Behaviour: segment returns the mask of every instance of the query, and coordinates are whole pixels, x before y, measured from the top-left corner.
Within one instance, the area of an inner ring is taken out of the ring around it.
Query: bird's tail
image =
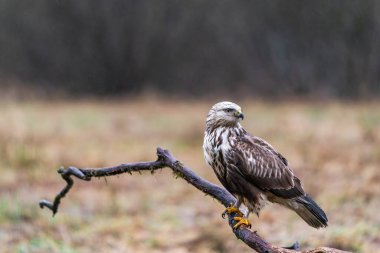
[[[315,228],[318,228],[327,227],[328,223],[327,225],[328,220],[326,215],[324,211],[318,206],[316,202],[307,195],[306,195],[295,198],[294,202],[291,208],[307,223],[311,226]]]

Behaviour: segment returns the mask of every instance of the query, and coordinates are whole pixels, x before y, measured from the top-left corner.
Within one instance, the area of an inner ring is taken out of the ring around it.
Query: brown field
[[[204,164],[202,148],[204,121],[210,106],[217,101],[189,102],[161,101],[157,99],[142,99],[137,101],[87,102],[1,102],[0,112],[0,252],[217,252],[250,252],[249,248],[235,238],[225,220],[221,218],[222,206],[180,179],[175,179],[170,171],[165,169],[155,174],[135,174],[77,183],[63,202],[57,215],[53,219],[49,210],[41,210],[37,204],[40,198],[52,199],[64,184],[56,171],[60,166],[98,167],[116,165],[120,163],[155,159],[155,148],[159,146],[170,149],[177,158],[205,178],[217,183],[214,173]],[[321,230],[312,229],[292,212],[274,205],[266,206],[259,219],[251,215],[253,229],[273,244],[285,246],[299,240],[301,247],[331,246],[358,252],[380,252],[380,103],[359,104],[330,102],[326,103],[284,102],[272,103],[241,101],[246,117],[242,124],[252,133],[266,139],[286,157],[303,183],[305,188],[327,212],[329,219],[329,228]]]

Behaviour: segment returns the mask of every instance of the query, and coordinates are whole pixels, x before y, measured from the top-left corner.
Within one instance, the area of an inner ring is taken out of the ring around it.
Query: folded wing
[[[289,167],[287,161],[281,154],[274,150],[272,146],[260,138],[246,135],[237,140],[234,150],[228,155],[229,163],[233,165],[229,168],[235,170],[233,173],[238,173],[254,186],[264,191],[268,191],[281,198],[292,198],[304,195],[306,195],[301,185],[300,181]]]

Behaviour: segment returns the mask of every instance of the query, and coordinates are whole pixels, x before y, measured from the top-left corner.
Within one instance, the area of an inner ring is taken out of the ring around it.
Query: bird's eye
[[[231,108],[227,108],[223,110],[228,113],[229,113],[233,111],[233,109]]]

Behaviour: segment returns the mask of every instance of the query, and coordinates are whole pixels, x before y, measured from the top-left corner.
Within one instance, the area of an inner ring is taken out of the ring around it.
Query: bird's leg
[[[237,215],[242,217],[243,215],[243,214],[239,209],[240,205],[241,207],[242,201],[240,197],[239,196],[234,204],[231,203],[229,207],[227,207],[225,211],[222,214],[222,216],[224,219],[226,214],[237,213]]]
[[[248,217],[250,213],[249,209],[244,216],[240,217],[239,216],[235,217],[234,218],[235,222],[236,221],[238,222],[234,225],[233,229],[237,229],[239,227],[244,224],[245,225],[250,228],[251,228],[251,224],[248,219]]]

